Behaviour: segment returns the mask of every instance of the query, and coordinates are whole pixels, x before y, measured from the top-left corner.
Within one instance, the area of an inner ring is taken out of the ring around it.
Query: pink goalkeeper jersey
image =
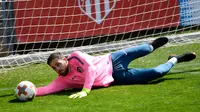
[[[65,76],[59,76],[50,84],[46,86],[42,87],[36,88],[36,95],[39,96],[45,95],[61,91],[62,90],[69,88],[86,88],[90,90],[93,88],[91,87],[100,87],[98,86],[106,87],[110,85],[110,83],[114,81],[112,74],[113,71],[111,58],[110,54],[108,54],[100,56],[95,57],[81,52],[79,51],[74,51],[76,52],[72,52],[68,57],[68,59],[70,67],[70,73]]]

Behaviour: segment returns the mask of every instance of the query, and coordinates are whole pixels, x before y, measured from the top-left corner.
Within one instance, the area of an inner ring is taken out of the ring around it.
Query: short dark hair
[[[50,55],[47,60],[47,64],[50,65],[50,63],[53,59],[57,58],[60,59],[64,59],[65,57],[62,53],[58,52],[54,53],[50,54]]]

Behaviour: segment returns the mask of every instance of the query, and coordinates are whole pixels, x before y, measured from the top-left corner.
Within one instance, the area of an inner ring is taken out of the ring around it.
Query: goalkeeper
[[[83,89],[80,92],[70,95],[69,98],[81,98],[87,96],[90,92],[92,88],[99,87],[107,87],[114,83],[115,84],[137,84],[148,83],[148,82],[164,76],[175,64],[192,60],[196,58],[195,53],[190,52],[180,55],[170,56],[167,62],[158,66],[154,68],[128,68],[129,63],[133,60],[140,57],[144,56],[154,51],[158,48],[164,45],[168,42],[168,38],[165,37],[161,37],[154,40],[153,42],[140,45],[133,47],[128,48],[114,52],[100,56],[91,56],[87,54],[83,53],[79,51],[75,51],[70,54],[66,57],[62,54],[58,52],[59,53],[52,53],[49,57],[47,61],[48,65],[54,70],[58,73],[58,76],[53,82],[46,86],[37,88],[36,91],[36,96],[40,96],[55,93],[64,90],[68,88],[79,88]]]

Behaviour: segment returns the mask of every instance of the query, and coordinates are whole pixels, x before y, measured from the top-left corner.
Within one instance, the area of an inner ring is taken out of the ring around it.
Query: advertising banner
[[[15,12],[15,19],[16,37],[19,42],[34,42],[60,40],[66,39],[79,38],[103,35],[110,35],[130,32],[143,30],[157,28],[164,28],[178,26],[180,22],[180,15],[179,4],[177,0],[33,0],[29,1],[20,1],[14,2]]]

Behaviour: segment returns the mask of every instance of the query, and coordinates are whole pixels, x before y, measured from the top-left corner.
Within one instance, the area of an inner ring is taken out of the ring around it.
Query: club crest
[[[83,12],[90,18],[96,22],[98,24],[99,24],[105,19],[115,6],[117,1],[118,0],[78,0],[78,3],[79,7],[81,10]]]
[[[81,67],[77,67],[77,71],[81,73],[83,73],[83,69]]]

